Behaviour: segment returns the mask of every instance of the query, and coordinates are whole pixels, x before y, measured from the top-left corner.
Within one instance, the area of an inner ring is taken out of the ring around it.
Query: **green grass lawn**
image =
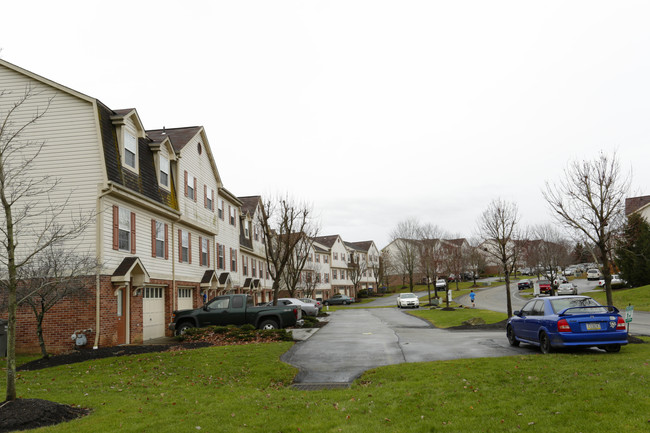
[[[420,317],[430,322],[435,326],[439,328],[445,328],[462,325],[463,322],[473,318],[483,318],[486,323],[496,323],[501,321],[507,319],[507,314],[485,310],[470,308],[464,308],[451,311],[445,311],[441,309],[424,309],[408,311],[414,315]]]
[[[520,356],[394,365],[375,369],[361,376],[350,389],[321,391],[299,391],[288,387],[297,370],[279,361],[279,356],[290,348],[291,342],[219,347],[105,359],[19,374],[16,386],[20,398],[39,398],[91,408],[93,414],[81,419],[40,430],[44,432],[88,432],[109,431],[132,432],[352,432],[533,432],[647,432],[650,411],[650,345],[628,345],[618,354],[583,352],[560,353],[544,356],[522,347]]]
[[[628,305],[633,305],[635,310],[642,311],[650,311],[650,285],[640,287],[627,289],[616,289],[612,291],[614,305],[623,312]],[[602,304],[606,304],[606,294],[603,288],[598,291],[590,292],[585,294],[592,297]]]

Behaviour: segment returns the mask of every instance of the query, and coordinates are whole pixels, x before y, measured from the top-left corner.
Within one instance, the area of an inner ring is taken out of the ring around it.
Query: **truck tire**
[[[267,320],[262,321],[259,327],[260,329],[264,330],[277,329],[279,328],[278,324],[275,320],[271,319],[267,319]]]
[[[191,328],[194,328],[194,326],[191,322],[187,321],[183,321],[185,322],[181,322],[176,330],[176,335],[184,335],[187,330]]]

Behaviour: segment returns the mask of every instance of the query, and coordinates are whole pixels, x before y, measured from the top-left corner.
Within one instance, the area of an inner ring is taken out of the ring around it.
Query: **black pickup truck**
[[[242,294],[224,295],[213,298],[200,308],[189,310],[179,310],[173,312],[172,321],[169,325],[169,329],[173,331],[178,335],[183,334],[186,329],[194,327],[200,327],[220,325],[236,325],[251,324],[260,329],[274,329],[290,327],[302,323],[302,312],[300,308],[292,305],[272,306],[254,306],[252,297]]]

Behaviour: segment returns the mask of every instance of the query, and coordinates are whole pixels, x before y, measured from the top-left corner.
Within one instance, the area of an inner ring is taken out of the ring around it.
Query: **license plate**
[[[600,330],[601,328],[600,323],[587,323],[586,326],[586,330]]]

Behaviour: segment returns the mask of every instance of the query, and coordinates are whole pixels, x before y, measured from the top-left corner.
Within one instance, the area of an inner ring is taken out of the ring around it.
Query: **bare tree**
[[[303,272],[305,277],[303,282],[303,286],[304,296],[308,298],[313,298],[315,291],[321,283],[321,267],[320,263],[313,261],[308,261],[305,265]]]
[[[507,309],[508,318],[512,316],[512,305],[510,289],[510,275],[516,265],[518,250],[515,241],[517,237],[516,229],[519,218],[517,204],[504,201],[500,199],[496,199],[490,203],[479,219],[478,228],[483,240],[483,244],[486,252],[499,263],[504,273],[505,281]]]
[[[391,232],[391,238],[396,248],[396,252],[394,257],[392,257],[395,266],[398,266],[402,273],[408,280],[411,291],[414,286],[414,276],[418,263],[418,239],[420,227],[419,222],[415,219],[411,218],[398,223],[397,227]]]
[[[454,279],[456,287],[456,290],[459,290],[459,282],[462,273],[465,267],[465,257],[462,245],[451,241],[446,241],[444,244],[445,255],[444,253],[444,263],[443,265],[449,276],[454,275]],[[459,235],[454,238],[458,239]]]
[[[94,284],[94,275],[100,268],[97,258],[92,255],[77,254],[74,250],[52,245],[39,254],[30,262],[21,268],[19,273],[18,304],[29,306],[35,315],[37,326],[37,335],[43,358],[49,358],[43,334],[43,320],[48,312],[56,305],[65,299],[77,299],[88,295],[88,288]]]
[[[92,220],[93,215],[81,215],[76,218],[70,216],[68,207],[72,192],[63,200],[53,201],[49,200],[61,181],[48,176],[35,176],[37,162],[45,146],[45,141],[29,139],[32,129],[47,113],[53,98],[48,98],[40,91],[28,86],[22,95],[15,97],[8,91],[0,91],[0,199],[4,212],[1,217],[0,234],[3,247],[0,251],[2,279],[6,288],[8,317],[7,330],[7,373],[6,400],[16,400],[16,355],[15,350],[16,332],[17,294],[21,269],[30,264],[35,256],[50,247],[75,238],[81,234]]]
[[[470,246],[466,251],[466,255],[465,262],[468,270],[472,277],[473,282],[473,286],[477,287],[476,280],[484,270],[486,265],[485,256],[481,249],[479,248],[479,244],[481,243],[479,238],[474,238],[469,240]]]
[[[307,275],[304,271],[309,260],[313,260],[312,251],[312,247],[314,242],[314,238],[309,238],[300,233],[293,233],[285,236],[296,236],[302,238],[295,245],[294,252],[290,256],[284,270],[280,275],[281,285],[289,293],[289,297],[295,297],[296,290],[299,289],[306,280]]]
[[[300,244],[306,239],[312,239],[317,236],[319,229],[318,225],[314,219],[313,212],[310,206],[296,203],[287,196],[262,200],[259,215],[259,222],[264,234],[264,241],[267,265],[273,282],[272,286],[273,292],[273,305],[277,305],[277,301],[281,283],[281,277],[293,256],[300,248]]]
[[[434,282],[434,298],[438,299],[437,287],[435,285],[440,267],[441,256],[440,251],[440,240],[443,236],[443,230],[435,225],[428,223],[419,227],[418,246],[419,268],[426,280],[429,303],[431,305],[431,282]]]
[[[355,297],[358,292],[358,287],[365,272],[367,272],[367,262],[362,254],[353,250],[349,255],[349,259],[347,271],[348,277],[351,281],[353,285]]]
[[[538,263],[542,266],[545,273],[554,286],[558,276],[559,269],[566,263],[568,254],[566,247],[566,241],[560,232],[553,226],[549,224],[545,224],[534,227],[533,230],[538,240],[535,244],[539,261]],[[557,288],[553,286],[553,291]]]
[[[615,234],[624,222],[624,204],[630,185],[629,175],[622,174],[616,154],[609,156],[602,152],[597,159],[591,161],[571,162],[564,173],[564,177],[555,184],[546,183],[546,189],[543,194],[557,220],[570,229],[585,236],[595,245],[605,281],[607,303],[612,306],[613,302],[611,287],[611,263],[612,252],[615,247]]]

